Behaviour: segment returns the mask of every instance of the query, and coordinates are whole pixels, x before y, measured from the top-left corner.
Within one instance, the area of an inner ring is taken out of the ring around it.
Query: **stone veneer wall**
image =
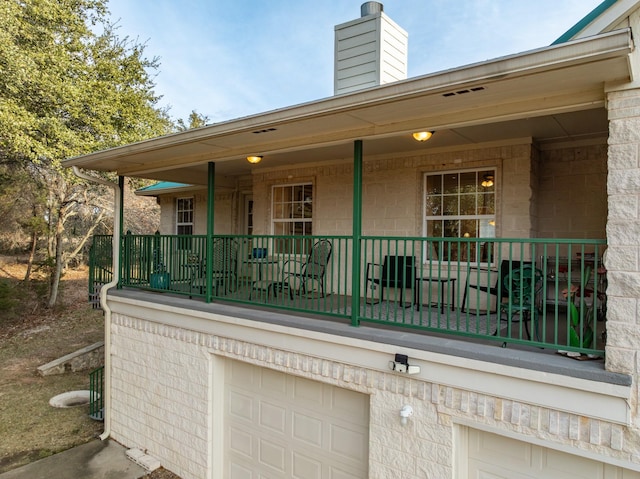
[[[212,436],[211,401],[215,388],[210,363],[211,354],[245,362],[368,394],[370,399],[369,477],[417,479],[426,477],[453,478],[455,454],[459,446],[455,442],[457,426],[476,427],[568,449],[603,455],[640,466],[637,437],[623,426],[536,405],[478,393],[473,390],[447,386],[393,373],[353,366],[344,362],[344,358],[316,357],[296,349],[295,342],[288,344],[287,350],[251,343],[241,339],[191,331],[114,313],[112,327],[113,386],[112,399],[112,437],[127,447],[138,447],[160,460],[162,465],[186,479],[208,478],[209,444],[221,448],[221,438]],[[412,404],[415,412],[407,426],[400,425],[398,412],[404,404]]]
[[[610,125],[608,160],[609,171],[607,184],[609,208],[607,226],[608,248],[606,262],[608,282],[606,368],[611,371],[622,372],[632,375],[634,386],[630,406],[636,443],[640,450],[640,416],[638,412],[638,395],[640,364],[640,318],[639,313],[640,299],[640,111],[640,89],[608,93],[608,106]]]

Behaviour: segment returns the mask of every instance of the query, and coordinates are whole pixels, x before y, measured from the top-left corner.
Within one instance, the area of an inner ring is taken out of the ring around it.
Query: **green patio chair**
[[[517,315],[519,321],[524,324],[527,337],[530,341],[531,335],[527,322],[531,322],[537,339],[537,320],[536,315],[540,313],[539,306],[539,297],[543,284],[543,276],[541,271],[530,264],[521,264],[521,266],[513,267],[504,278],[503,285],[507,300],[500,304],[500,312],[498,325],[494,335],[499,335],[501,328],[500,326],[502,321],[513,322]],[[506,314],[506,318],[502,316]]]

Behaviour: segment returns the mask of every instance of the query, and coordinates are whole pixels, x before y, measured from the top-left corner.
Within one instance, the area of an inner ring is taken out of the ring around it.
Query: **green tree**
[[[196,110],[192,110],[189,116],[188,120],[188,124],[182,119],[178,119],[176,127],[177,131],[185,131],[191,129],[203,127],[207,125],[209,121],[209,117],[205,115],[199,114]]]
[[[23,216],[16,226],[21,227],[27,237],[42,235],[42,225],[33,216],[45,219],[47,235],[47,254],[51,268],[51,284],[48,305],[55,305],[60,276],[71,255],[80,250],[77,243],[87,235],[69,235],[65,228],[68,223],[83,218],[82,224],[89,230],[105,217],[104,187],[85,184],[60,165],[62,159],[137,141],[168,133],[174,129],[165,109],[157,107],[160,97],[155,94],[153,76],[159,65],[157,60],[144,57],[144,45],[118,37],[109,21],[106,0],[3,0],[0,4],[0,165],[11,180],[28,177],[30,193],[23,200],[32,204],[20,206]],[[14,190],[0,187],[0,203],[4,203]]]

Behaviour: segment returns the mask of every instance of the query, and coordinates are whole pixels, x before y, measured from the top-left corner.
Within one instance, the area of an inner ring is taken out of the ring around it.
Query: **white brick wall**
[[[169,468],[176,467],[193,477],[205,477],[207,462],[208,432],[207,428],[209,413],[207,399],[209,387],[208,355],[201,345],[195,343],[200,335],[165,327],[156,324],[136,321],[125,317],[117,317],[114,323],[112,348],[113,393],[112,397],[113,437],[118,441],[129,446],[147,450]]]
[[[370,395],[370,434],[369,453],[370,477],[414,479],[427,477],[450,478],[454,467],[455,424],[474,425],[499,433],[509,434],[586,454],[600,455],[640,467],[636,431],[617,424],[539,405],[535,396],[528,402],[476,392],[472,383],[467,387],[456,387],[351,364],[348,357],[358,358],[358,347],[354,345],[353,353],[332,356],[329,343],[320,345],[324,357],[314,356],[284,332],[281,342],[288,348],[272,347],[247,341],[242,338],[193,331],[114,313],[112,326],[113,396],[112,427],[114,439],[129,447],[136,447],[159,459],[163,466],[177,473],[184,479],[206,478],[211,467],[210,448],[221,447],[220,438],[209,439],[213,390],[224,385],[215,383],[208,364],[212,354],[292,374]],[[406,403],[413,406],[414,414],[406,425],[400,424],[399,411]],[[174,312],[175,324],[188,324],[190,319]],[[219,328],[211,317],[211,330]]]

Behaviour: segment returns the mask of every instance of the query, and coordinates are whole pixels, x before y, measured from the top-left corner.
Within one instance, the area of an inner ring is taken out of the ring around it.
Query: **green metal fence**
[[[90,373],[90,383],[89,412],[89,416],[93,419],[101,421],[104,419],[104,398],[103,394],[104,386],[104,367],[101,367],[94,370]]]
[[[89,251],[89,302],[97,306],[99,303],[99,296],[101,287],[113,280],[112,261],[112,236],[104,235],[95,235]]]
[[[606,314],[606,274],[601,260],[607,244],[602,240],[459,238],[364,237],[360,244],[360,258],[353,259],[353,239],[348,236],[277,236],[215,235],[208,249],[206,236],[149,235],[145,236],[124,235],[122,242],[122,266],[120,286],[166,292],[211,301],[217,300],[349,319],[355,325],[363,322],[478,338],[488,340],[601,355],[604,350],[604,330]],[[354,283],[353,271],[360,275]],[[105,264],[104,258],[94,264]]]

